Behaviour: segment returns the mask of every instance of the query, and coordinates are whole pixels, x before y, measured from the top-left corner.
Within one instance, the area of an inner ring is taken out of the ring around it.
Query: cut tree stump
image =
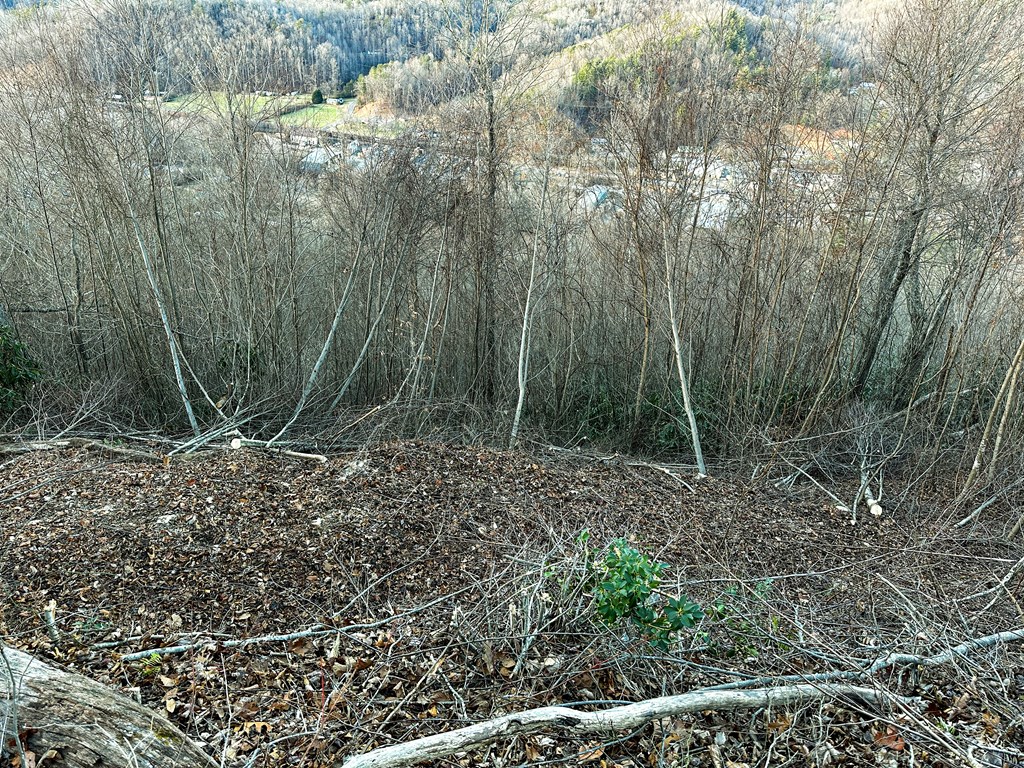
[[[0,756],[12,760],[21,757],[18,739],[24,744],[25,757],[49,765],[73,768],[212,768],[219,766],[164,716],[89,678],[59,670],[15,649],[0,645]]]

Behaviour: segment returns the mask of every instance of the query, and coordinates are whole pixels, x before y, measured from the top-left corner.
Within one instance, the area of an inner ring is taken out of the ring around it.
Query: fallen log
[[[913,707],[916,701],[870,688],[845,685],[792,685],[782,687],[737,691],[699,691],[652,699],[600,711],[586,712],[566,707],[549,706],[508,714],[459,729],[373,750],[347,759],[342,768],[399,768],[427,760],[438,759],[497,740],[554,729],[575,735],[602,734],[632,730],[659,719],[707,710],[728,711],[777,706],[792,706],[825,699],[837,699],[863,706],[887,707],[895,703]]]
[[[7,455],[15,455],[34,452],[57,450],[65,448],[81,448],[97,452],[112,458],[119,458],[124,457],[137,460],[156,463],[162,461],[161,457],[150,452],[107,443],[100,440],[73,437],[61,439],[31,441],[0,445],[0,454]]]
[[[21,765],[32,764],[48,755],[45,762],[72,768],[213,768],[218,765],[164,716],[89,678],[57,669],[13,648],[0,645],[0,763],[17,758]]]

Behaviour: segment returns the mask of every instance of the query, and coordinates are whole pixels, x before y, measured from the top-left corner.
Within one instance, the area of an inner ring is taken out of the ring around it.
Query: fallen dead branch
[[[51,440],[40,440],[21,443],[14,443],[0,446],[0,454],[13,455],[75,447],[91,450],[112,457],[125,457],[148,462],[158,462],[163,461],[161,457],[149,452],[111,444],[96,440],[85,438],[66,438]]]
[[[1008,539],[1012,539],[1021,531],[1024,526],[1024,513],[1022,513],[1014,525],[1011,529],[1007,536]]]
[[[770,684],[780,684],[792,682],[809,682],[862,681],[883,670],[895,667],[926,667],[939,666],[949,663],[958,658],[965,658],[972,652],[1004,643],[1024,642],[1024,627],[969,640],[930,656],[899,653],[889,653],[870,662],[865,661],[860,669],[776,677],[760,677],[713,686],[707,689],[716,691],[735,690]],[[982,596],[986,592],[971,597]]]
[[[6,744],[11,744],[20,760],[38,760],[38,765],[51,760],[69,768],[93,768],[98,765],[114,768],[213,768],[218,765],[163,716],[97,682],[82,676],[61,671],[15,649],[0,645],[3,673],[0,678],[0,756]]]
[[[564,448],[551,444],[545,444],[544,448],[553,453],[579,455],[585,456],[587,459],[601,463],[614,466],[641,467],[661,472],[683,486],[692,494],[696,494],[696,489],[688,482],[681,477],[676,470],[678,466],[668,465],[639,460],[634,458],[617,453],[609,455],[601,455],[585,453],[581,455],[578,450]],[[695,467],[689,467],[686,469],[695,469]]]
[[[322,463],[327,463],[327,457],[321,454],[316,454],[294,451],[274,446],[270,441],[255,440],[235,437],[230,442],[230,446],[232,450],[237,450],[243,447],[258,449],[288,457],[301,459],[312,460]]]
[[[218,641],[206,640],[145,650],[119,656],[122,662],[136,661],[155,656],[175,655],[198,649],[234,649],[256,644],[287,642],[307,638],[335,634],[345,634],[379,628],[393,622],[422,612],[438,604],[449,600],[475,587],[468,586],[454,592],[443,595],[433,600],[410,609],[377,621],[339,626],[317,624],[306,629],[290,633],[260,636],[251,638]]]
[[[931,656],[920,656],[909,654],[901,654],[893,653],[879,659],[866,671],[870,674],[889,666],[900,665],[936,666],[948,663],[959,657],[965,657],[971,652],[994,646],[999,644],[1024,641],[1024,627],[1013,629],[969,640]]]
[[[596,712],[582,712],[566,707],[544,707],[506,715],[450,732],[378,749],[347,759],[343,768],[398,768],[425,760],[441,758],[465,749],[482,745],[498,739],[557,728],[579,735],[629,730],[661,718],[697,711],[715,710],[719,711],[802,704],[827,698],[857,700],[878,706],[893,703],[913,705],[915,701],[869,688],[846,684],[836,684],[834,680],[863,680],[884,669],[899,666],[938,666],[966,656],[972,652],[1004,643],[1024,641],[1024,627],[969,640],[930,656],[894,653],[878,658],[861,669],[797,677],[776,679],[772,687],[750,688],[751,684],[769,682],[763,679],[733,683],[684,694],[654,699]]]
[[[1005,589],[1009,592],[1008,585],[1024,568],[1024,556],[1016,564],[1012,566],[1003,578],[994,586],[972,595],[965,599],[974,599],[994,594],[994,597],[981,610],[984,612],[989,610],[993,607],[1000,597],[999,593]]]
[[[456,730],[370,751],[344,761],[343,768],[398,768],[427,760],[443,758],[454,753],[502,739],[557,728],[573,735],[600,734],[636,729],[658,719],[707,710],[726,711],[797,705],[828,699],[850,702],[852,706],[872,705],[883,709],[894,703],[914,708],[916,701],[870,688],[845,685],[810,685],[805,684],[741,691],[716,691],[704,690],[657,698],[594,712],[586,712],[559,706],[543,707],[505,715]]]

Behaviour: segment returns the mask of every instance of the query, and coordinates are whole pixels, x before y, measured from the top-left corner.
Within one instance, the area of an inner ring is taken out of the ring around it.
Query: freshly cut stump
[[[80,675],[61,671],[13,648],[0,645],[0,756],[11,760],[19,755],[17,739],[21,738],[27,752],[32,752],[38,761],[49,755],[43,764],[73,768],[216,768],[217,764],[162,715],[149,709],[97,682]]]

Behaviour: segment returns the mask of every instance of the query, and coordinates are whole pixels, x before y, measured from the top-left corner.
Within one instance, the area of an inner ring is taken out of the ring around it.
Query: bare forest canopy
[[[864,477],[886,462],[963,472],[970,483],[1011,475],[1024,429],[1018,414],[1024,347],[1021,247],[1022,18],[1012,0],[915,0],[866,20],[865,6],[847,1],[820,12],[725,5],[648,9],[604,2],[532,5],[491,2],[240,3],[112,0],[16,8],[0,17],[0,403],[11,430],[31,422],[33,432],[139,430],[239,431],[264,441],[379,429],[390,435],[516,438],[524,433],[567,445],[587,441],[678,455],[696,463],[791,461],[802,467],[855,466]]]

